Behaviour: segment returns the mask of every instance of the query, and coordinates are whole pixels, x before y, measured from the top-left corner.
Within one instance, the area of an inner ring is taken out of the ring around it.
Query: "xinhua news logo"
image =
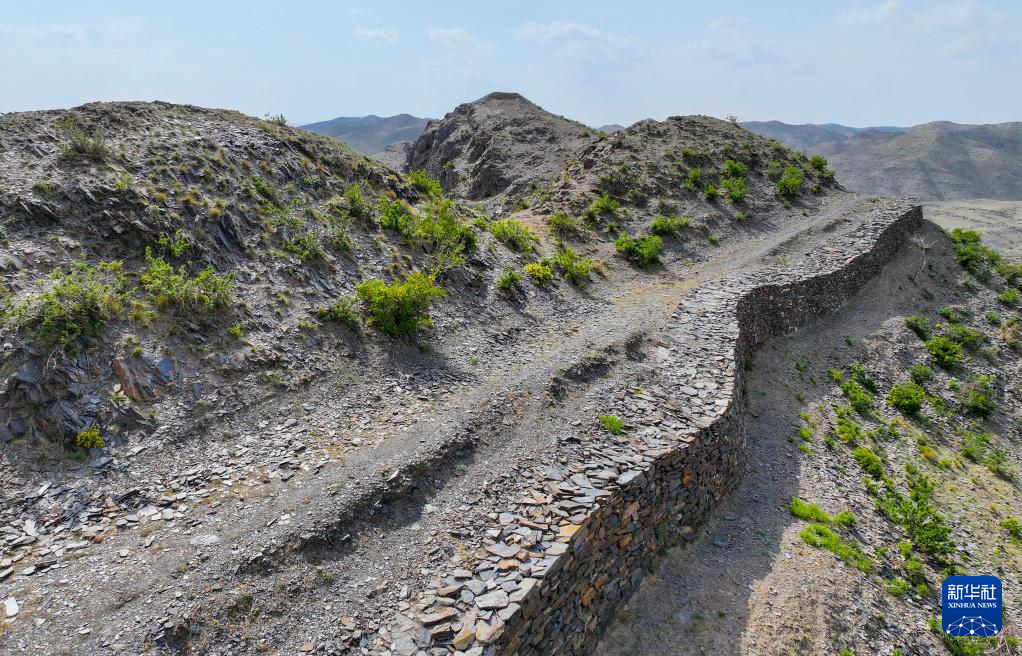
[[[1002,626],[1002,588],[1000,580],[994,576],[952,576],[946,578],[942,585],[942,629],[947,635],[959,637],[991,637],[1000,633]]]

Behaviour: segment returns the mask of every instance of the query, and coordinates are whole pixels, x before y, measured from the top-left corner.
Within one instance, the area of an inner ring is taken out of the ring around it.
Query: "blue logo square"
[[[946,578],[942,585],[942,629],[947,635],[961,637],[977,636],[990,637],[1000,633],[1002,626],[1002,588],[1000,580],[994,576],[952,576]]]

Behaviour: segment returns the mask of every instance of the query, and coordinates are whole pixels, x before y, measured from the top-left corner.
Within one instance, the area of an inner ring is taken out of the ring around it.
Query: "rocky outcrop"
[[[473,200],[493,200],[500,196],[517,200],[534,188],[545,184],[561,172],[570,158],[581,148],[597,140],[597,132],[582,124],[550,113],[516,93],[495,92],[473,102],[460,105],[441,120],[430,124],[416,142],[407,162],[407,170],[423,169],[438,178],[448,194]]]

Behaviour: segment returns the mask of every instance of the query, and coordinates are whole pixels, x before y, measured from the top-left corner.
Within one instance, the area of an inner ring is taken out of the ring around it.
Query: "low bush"
[[[984,335],[979,331],[971,328],[961,323],[956,323],[948,326],[946,333],[948,339],[971,350],[978,348],[985,339]]]
[[[918,383],[911,381],[907,381],[894,385],[888,395],[887,400],[891,406],[908,415],[914,415],[921,409],[922,404],[926,397],[926,392]]]
[[[908,498],[901,495],[893,485],[888,485],[877,500],[877,507],[890,520],[903,527],[911,541],[919,550],[936,558],[943,558],[955,551],[955,546],[951,538],[951,530],[945,518],[936,511],[931,502],[933,491],[933,482],[912,463],[905,464],[906,480],[910,493]]]
[[[529,252],[533,250],[533,242],[536,238],[535,234],[526,226],[516,219],[506,218],[494,222],[489,225],[489,230],[494,237],[516,252]]]
[[[332,304],[328,306],[317,309],[317,315],[321,320],[339,323],[348,326],[357,330],[360,328],[360,319],[355,307],[357,302],[355,298],[351,297],[340,297]]]
[[[932,380],[934,376],[933,370],[928,366],[922,363],[915,363],[909,370],[909,375],[913,382],[919,385],[921,385]]]
[[[900,597],[905,596],[910,588],[909,582],[901,578],[895,578],[884,582],[885,586],[890,594],[896,597]]]
[[[142,288],[149,294],[157,308],[175,308],[183,312],[196,313],[228,307],[232,298],[235,273],[217,275],[209,265],[195,276],[190,276],[184,266],[175,269],[161,258],[153,256],[151,249],[147,246],[145,256],[149,266],[140,276],[139,281]]]
[[[815,504],[807,502],[797,497],[793,497],[788,507],[789,511],[793,516],[806,521],[827,524],[831,523],[832,519],[831,516]]]
[[[657,215],[649,228],[651,234],[663,237],[676,235],[680,228],[691,227],[692,223],[691,218],[682,216],[681,217]]]
[[[962,361],[964,356],[962,348],[959,344],[945,337],[935,337],[925,342],[926,348],[935,364],[945,369],[950,369]]]
[[[393,230],[400,234],[408,236],[412,234],[413,230],[413,217],[403,204],[397,201],[390,202],[386,198],[382,197],[378,200],[377,206],[380,224],[383,228]]]
[[[701,177],[701,170],[697,167],[689,170],[683,183],[684,187],[689,190],[695,190],[699,184]]]
[[[727,159],[724,164],[725,168],[725,175],[730,178],[743,179],[747,176],[748,168],[746,164],[731,159]]]
[[[729,202],[736,204],[743,202],[746,194],[746,180],[743,178],[724,178],[721,183],[722,188],[726,191]]]
[[[711,184],[707,184],[703,189],[703,195],[704,199],[708,202],[714,202],[719,196],[719,190],[715,186]]]
[[[394,282],[389,285],[380,280],[372,280],[361,283],[356,287],[356,295],[366,306],[370,324],[384,333],[394,337],[413,333],[422,328],[428,328],[433,324],[428,312],[434,300],[445,295],[445,291],[435,284],[435,275],[426,275],[420,272],[413,272],[402,282]]]
[[[77,446],[90,449],[97,448],[103,448],[104,442],[100,434],[99,428],[96,424],[79,432],[75,438],[75,442]]]
[[[68,138],[68,142],[61,147],[61,156],[68,161],[81,160],[86,160],[99,163],[105,161],[111,157],[112,153],[102,137],[98,135],[92,136],[85,132],[78,124],[70,113],[58,122],[58,128]]]
[[[121,273],[121,263],[116,261],[93,266],[82,262],[75,263],[67,273],[57,268],[49,277],[49,288],[14,306],[5,321],[17,327],[26,326],[33,329],[33,337],[48,347],[60,349],[73,354],[89,345],[113,316],[120,312],[125,299],[123,291],[124,282]]]
[[[995,251],[984,245],[978,232],[959,228],[955,228],[949,234],[956,253],[956,261],[979,280],[985,282],[990,279],[995,268],[1001,261],[1000,255]]]
[[[1018,305],[1020,294],[1020,290],[1017,288],[1011,288],[998,295],[998,300],[1003,303],[1010,306],[1014,306]]]
[[[575,217],[564,212],[558,212],[547,218],[547,224],[551,231],[561,236],[575,235],[580,234],[583,230],[582,223]]]
[[[1000,523],[1001,527],[1006,529],[1012,542],[1021,546],[1022,546],[1022,524],[1016,518],[1008,518]]]
[[[553,280],[553,271],[550,266],[540,263],[528,263],[524,268],[526,273],[534,284],[540,287],[545,288],[549,286]]]
[[[407,174],[408,181],[417,189],[428,194],[432,199],[438,199],[442,197],[443,193],[441,183],[427,172],[423,170],[415,170]]]
[[[614,415],[605,415],[599,417],[599,421],[604,428],[613,435],[621,435],[623,432],[623,423],[621,419]]]
[[[776,192],[779,196],[786,197],[792,197],[798,195],[801,191],[803,185],[804,179],[802,171],[797,167],[789,165],[784,170],[782,177],[778,179],[775,185]]]
[[[649,235],[638,238],[633,237],[627,233],[623,233],[614,241],[615,249],[629,261],[643,268],[658,262],[663,243],[661,237],[654,235]]]
[[[905,323],[908,328],[915,332],[918,337],[924,340],[929,339],[931,332],[928,319],[920,315],[916,314],[905,317]]]
[[[843,539],[826,525],[819,523],[814,523],[807,526],[801,531],[800,536],[804,541],[811,546],[825,549],[832,552],[841,560],[856,567],[862,571],[868,573],[872,572],[872,564],[869,558],[855,545]]]
[[[577,287],[584,287],[589,280],[589,275],[593,267],[592,259],[579,256],[574,250],[565,244],[562,243],[558,245],[556,254],[552,259],[553,264],[560,268],[564,276],[569,282]]]
[[[585,210],[585,218],[590,221],[596,221],[608,216],[616,216],[620,207],[620,203],[616,200],[610,197],[609,193],[605,192]]]
[[[506,291],[518,287],[522,280],[521,275],[511,268],[508,267],[504,269],[502,274],[496,283],[496,288],[502,291]]]
[[[883,480],[885,476],[882,462],[878,456],[870,450],[864,447],[857,447],[852,451],[852,456],[863,470],[874,479],[879,480]]]
[[[874,398],[872,393],[855,380],[849,379],[840,384],[840,388],[843,394],[846,398],[853,409],[861,415],[868,415],[873,409]]]

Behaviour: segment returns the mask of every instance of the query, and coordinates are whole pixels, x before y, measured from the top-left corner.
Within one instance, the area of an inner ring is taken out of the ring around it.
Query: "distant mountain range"
[[[1022,122],[985,125],[970,125],[947,122],[933,122],[911,127],[882,126],[859,128],[835,124],[813,124],[793,125],[775,121],[753,121],[740,124],[753,132],[778,141],[793,149],[827,157],[842,184],[855,191],[884,195],[916,197],[925,200],[979,199],[1022,200]],[[305,129],[336,138],[362,153],[373,156],[393,168],[400,168],[431,120],[406,114],[394,116],[342,117],[301,126]],[[620,124],[600,126],[599,131],[610,133],[623,129]]]
[[[394,143],[402,141],[415,141],[421,134],[431,119],[417,117],[407,114],[400,114],[395,116],[383,117],[372,115],[361,117],[340,117],[299,127],[335,138],[364,154],[371,154],[384,149]]]
[[[907,128],[893,127],[854,128],[835,124],[790,125],[775,121],[742,123],[750,131],[775,139],[794,149],[827,157],[836,172],[838,180],[848,188],[865,193],[915,197],[926,200],[943,200],[977,198],[1005,200],[1022,200],[1022,123],[1016,122],[985,125],[969,125],[940,121]]]

